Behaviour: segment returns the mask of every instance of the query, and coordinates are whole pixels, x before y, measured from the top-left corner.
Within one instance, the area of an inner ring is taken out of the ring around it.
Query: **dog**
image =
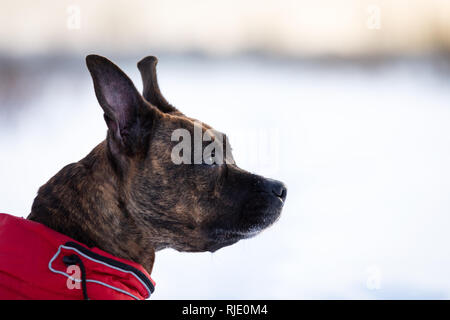
[[[223,163],[174,163],[172,151],[177,142],[172,139],[173,131],[183,129],[194,135],[196,120],[185,115],[167,101],[161,93],[157,80],[156,70],[157,58],[149,55],[138,63],[143,83],[143,94],[139,93],[130,79],[120,68],[106,58],[96,55],[88,55],[85,60],[92,79],[96,96],[103,111],[107,129],[106,139],[95,147],[87,156],[78,162],[67,165],[39,189],[28,218],[90,247],[96,247],[114,256],[138,263],[150,274],[154,264],[155,252],[167,248],[188,252],[212,252],[253,236],[274,223],[279,217],[286,199],[287,189],[283,183],[244,171],[235,164],[228,138],[224,135],[223,147],[227,157]],[[203,134],[213,128],[202,123],[200,127]],[[205,149],[204,140],[200,147]]]

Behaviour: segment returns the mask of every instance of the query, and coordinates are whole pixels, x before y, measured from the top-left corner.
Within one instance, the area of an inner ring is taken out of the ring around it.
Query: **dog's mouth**
[[[220,228],[216,229],[210,234],[210,238],[213,239],[209,246],[208,251],[213,252],[224,247],[231,245],[241,240],[251,238],[255,236],[265,229],[265,227],[260,227],[256,226],[245,230],[240,230],[226,229]]]
[[[250,238],[256,235],[261,232],[264,228],[254,227],[247,230],[237,230],[221,229],[221,228],[214,230],[213,235],[216,239],[225,239],[223,240],[231,239],[229,240],[236,239],[243,239]]]
[[[251,223],[246,221],[239,223],[235,226],[229,226],[231,225],[216,227],[212,229],[209,234],[211,241],[209,245],[208,251],[214,252],[215,251],[226,246],[232,245],[240,240],[252,238],[275,223],[280,217],[283,204],[283,200],[280,199],[281,203],[277,208],[260,215],[255,222],[253,215]]]

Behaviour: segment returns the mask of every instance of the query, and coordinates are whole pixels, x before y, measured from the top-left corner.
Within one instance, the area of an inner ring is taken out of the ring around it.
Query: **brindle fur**
[[[171,159],[171,149],[177,143],[170,140],[174,129],[184,128],[190,131],[193,137],[194,119],[187,117],[167,102],[160,92],[156,77],[156,57],[147,57],[138,63],[144,85],[143,97],[139,94],[130,79],[113,63],[100,56],[91,55],[86,58],[88,68],[92,76],[97,97],[103,110],[108,129],[107,138],[92,150],[84,159],[66,166],[40,188],[28,217],[89,246],[95,246],[116,256],[140,263],[151,273],[156,251],[169,247],[181,251],[213,251],[254,235],[274,222],[279,217],[286,195],[286,189],[282,183],[246,172],[235,165],[229,151],[228,163],[220,165],[192,164],[175,165]],[[224,148],[231,148],[227,140]],[[211,127],[203,125],[204,131]]]

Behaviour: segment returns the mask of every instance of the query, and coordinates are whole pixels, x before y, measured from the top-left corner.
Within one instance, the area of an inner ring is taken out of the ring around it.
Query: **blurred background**
[[[106,128],[84,60],[87,54],[94,53],[106,56],[119,65],[134,81],[138,88],[142,87],[136,63],[146,55],[157,55],[160,87],[165,97],[185,114],[201,120],[226,133],[230,138],[237,164],[247,170],[284,181],[288,187],[288,196],[282,216],[278,223],[258,236],[214,253],[180,253],[168,249],[157,253],[153,274],[157,287],[152,298],[277,299],[446,299],[450,298],[450,81],[450,0],[340,0],[160,1],[130,1],[0,0],[0,207],[0,211],[26,217],[39,187],[65,165],[82,158],[106,136]]]

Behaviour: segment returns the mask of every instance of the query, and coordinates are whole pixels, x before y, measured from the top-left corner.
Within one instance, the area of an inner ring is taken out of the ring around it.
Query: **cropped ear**
[[[142,77],[143,85],[143,97],[149,102],[153,105],[157,107],[161,111],[167,113],[179,111],[174,107],[168,103],[161,93],[159,87],[157,80],[156,67],[158,60],[155,56],[147,56],[140,61],[137,65]]]
[[[135,152],[141,139],[144,124],[149,122],[148,114],[143,121],[144,105],[145,103],[142,97],[135,87],[132,82],[122,70],[106,58],[96,55],[88,55],[86,58],[86,63],[93,80],[94,87],[97,98],[100,105],[104,111],[104,117],[108,127],[108,143],[113,154],[129,154]]]

